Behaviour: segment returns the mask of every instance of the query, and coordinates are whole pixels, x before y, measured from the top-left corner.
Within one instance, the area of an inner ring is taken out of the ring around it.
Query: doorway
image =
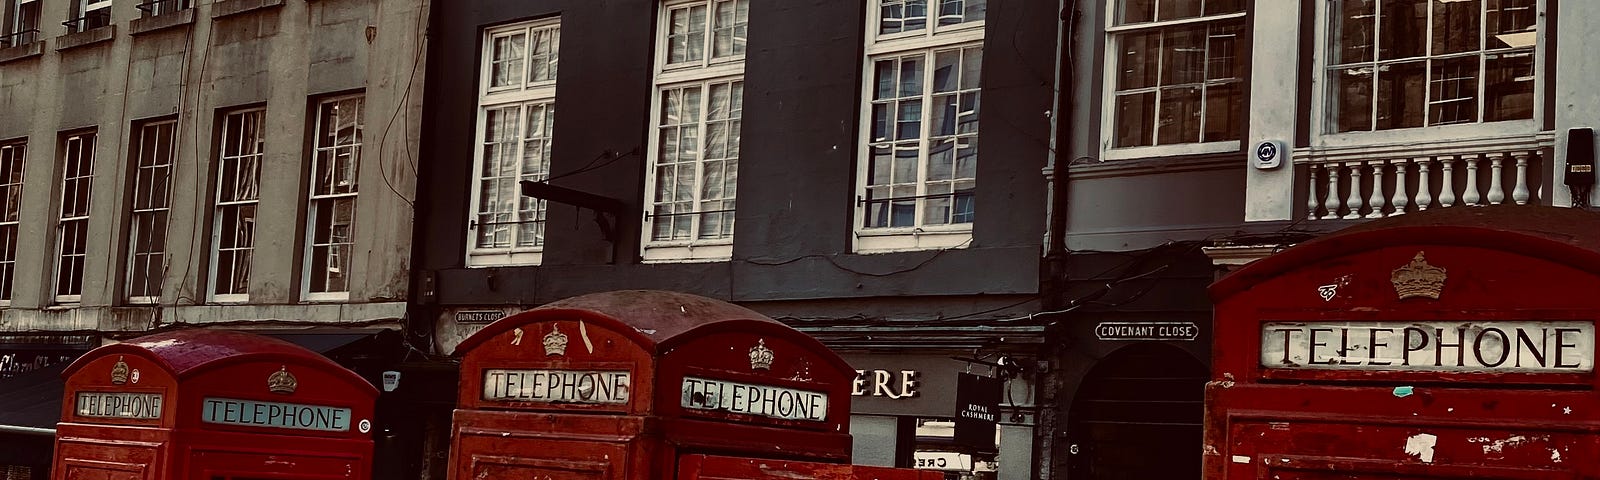
[[[1196,479],[1201,478],[1204,410],[1204,387],[1209,375],[1208,368],[1185,350],[1161,343],[1136,343],[1119,349],[1099,361],[1084,378],[1073,401],[1068,419],[1069,478],[1073,480]]]

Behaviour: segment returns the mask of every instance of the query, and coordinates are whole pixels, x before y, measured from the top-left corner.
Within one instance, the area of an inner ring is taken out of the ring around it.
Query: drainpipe
[[[1068,165],[1072,162],[1071,122],[1066,120],[1074,117],[1074,99],[1075,25],[1079,15],[1077,0],[1058,0],[1060,26],[1056,48],[1048,161],[1049,181],[1047,200],[1047,243],[1041,268],[1040,291],[1044,310],[1056,310],[1062,307],[1068,254],[1065,237],[1067,228]],[[1066,479],[1066,472],[1055,469],[1067,463],[1055,460],[1059,450],[1055,445],[1062,420],[1059,409],[1058,389],[1060,384],[1058,369],[1054,368],[1059,352],[1047,347],[1041,351],[1041,370],[1037,375],[1039,402],[1035,421],[1034,464],[1034,480]],[[1052,334],[1047,330],[1047,338]]]
[[[1062,28],[1059,29],[1055,60],[1056,64],[1053,95],[1048,158],[1050,183],[1047,198],[1047,238],[1041,284],[1044,308],[1051,310],[1061,308],[1059,296],[1065,274],[1065,265],[1067,256],[1066,239],[1068,204],[1068,169],[1072,159],[1071,130],[1070,119],[1074,114],[1075,97],[1073,93],[1075,50],[1074,27],[1078,16],[1076,0],[1060,0],[1060,16]]]

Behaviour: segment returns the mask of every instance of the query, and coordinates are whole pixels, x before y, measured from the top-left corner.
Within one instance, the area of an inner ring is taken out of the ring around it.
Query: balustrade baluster
[[[1517,205],[1526,205],[1530,198],[1527,175],[1529,154],[1525,151],[1515,152],[1516,166],[1516,171],[1515,186],[1513,190],[1512,197],[1514,201]]]
[[[1408,203],[1409,198],[1406,181],[1407,168],[1406,159],[1393,159],[1391,161],[1395,169],[1395,181],[1394,194],[1390,201],[1393,206],[1393,211],[1390,215],[1400,215],[1405,213]]]
[[[1340,198],[1339,188],[1340,178],[1337,164],[1325,164],[1324,168],[1326,172],[1328,180],[1328,192],[1324,202],[1324,206],[1326,211],[1323,218],[1339,218]]]
[[[1491,184],[1490,189],[1487,195],[1487,199],[1491,205],[1497,205],[1503,202],[1505,196],[1502,183],[1503,177],[1503,157],[1509,153],[1502,153],[1498,154],[1491,154],[1492,161],[1491,168]]]
[[[1481,198],[1477,183],[1478,173],[1477,169],[1478,155],[1468,155],[1466,161],[1467,170],[1466,189],[1462,199],[1464,204],[1470,206],[1478,206]]]
[[[1383,194],[1384,161],[1380,160],[1368,162],[1368,164],[1372,172],[1372,188],[1368,201],[1368,205],[1371,209],[1365,218],[1380,218],[1384,216],[1383,210],[1386,202],[1386,198]]]
[[[1357,219],[1361,218],[1360,210],[1362,209],[1364,198],[1361,194],[1361,178],[1362,162],[1347,162],[1346,166],[1349,171],[1350,177],[1350,187],[1346,201],[1347,213],[1343,218],[1348,219]]]
[[[1452,156],[1442,156],[1440,160],[1442,164],[1443,174],[1441,190],[1439,198],[1440,208],[1447,208],[1454,205],[1456,198],[1453,182],[1453,166],[1456,159]]]
[[[1320,200],[1317,194],[1318,180],[1317,171],[1320,166],[1315,164],[1310,164],[1307,169],[1309,180],[1307,195],[1307,220],[1315,220],[1319,218],[1318,209],[1320,206]]]
[[[1426,210],[1432,202],[1431,185],[1429,177],[1429,173],[1432,161],[1430,157],[1421,157],[1416,160],[1419,168],[1419,177],[1416,198],[1417,209],[1420,211]]]

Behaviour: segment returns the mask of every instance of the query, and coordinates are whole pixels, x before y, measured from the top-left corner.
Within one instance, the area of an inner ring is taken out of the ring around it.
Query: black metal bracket
[[[605,240],[614,244],[617,240],[617,222],[627,210],[626,204],[617,199],[529,180],[522,180],[520,183],[522,195],[591,210]]]

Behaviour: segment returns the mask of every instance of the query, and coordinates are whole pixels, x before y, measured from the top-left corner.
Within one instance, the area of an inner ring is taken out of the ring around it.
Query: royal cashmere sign
[[[1348,322],[1265,323],[1261,331],[1261,365],[1266,368],[1297,369],[1526,373],[1580,373],[1594,371],[1595,329],[1593,321],[1484,321],[1366,322]]]

